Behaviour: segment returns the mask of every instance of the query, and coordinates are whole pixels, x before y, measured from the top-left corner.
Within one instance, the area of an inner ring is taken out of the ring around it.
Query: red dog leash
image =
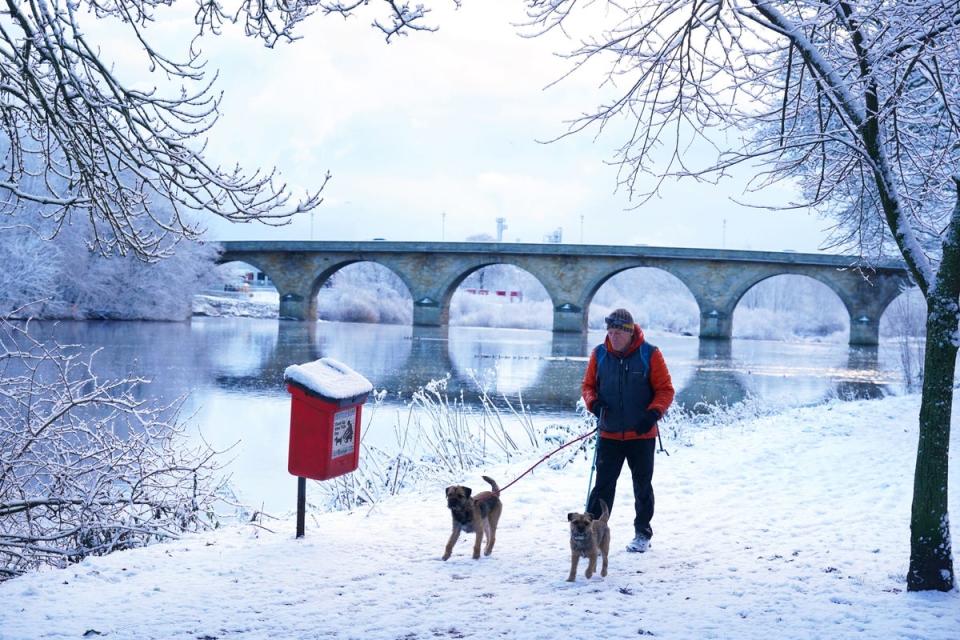
[[[517,482],[536,467],[561,450],[596,433],[598,429],[594,429],[562,445],[544,456],[538,461],[530,467],[519,476],[503,487],[495,494],[498,495]]]

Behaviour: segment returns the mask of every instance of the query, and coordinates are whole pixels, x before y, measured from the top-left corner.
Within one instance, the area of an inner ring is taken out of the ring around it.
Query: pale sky
[[[441,28],[436,33],[414,33],[386,44],[381,33],[368,25],[374,16],[369,10],[347,21],[335,16],[314,16],[301,26],[302,40],[270,50],[236,32],[203,39],[202,49],[219,73],[223,116],[211,134],[207,157],[246,168],[275,166],[296,194],[320,184],[326,171],[333,173],[322,206],[281,228],[233,224],[205,217],[209,238],[216,240],[249,239],[458,241],[482,232],[496,237],[496,217],[506,218],[504,241],[542,242],[545,236],[560,227],[564,242],[747,249],[817,251],[828,223],[810,213],[755,210],[729,200],[742,195],[747,175],[727,179],[717,186],[687,182],[666,185],[660,197],[635,210],[625,191],[616,191],[617,168],[608,164],[619,141],[612,131],[596,140],[592,131],[549,144],[540,143],[566,131],[564,121],[597,106],[602,78],[596,73],[576,74],[548,88],[570,65],[553,54],[574,44],[558,34],[536,39],[521,39],[512,23],[523,19],[522,4],[514,0],[468,0],[456,11],[452,2],[438,2],[429,18]],[[746,197],[756,204],[787,204],[790,192],[772,190]],[[179,28],[174,20],[160,20],[155,28],[168,31]]]

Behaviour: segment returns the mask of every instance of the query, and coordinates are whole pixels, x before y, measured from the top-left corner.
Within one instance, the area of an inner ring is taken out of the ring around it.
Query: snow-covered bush
[[[395,451],[363,444],[358,469],[354,472],[323,483],[319,486],[327,509],[341,509],[376,503],[386,497],[414,489],[426,481],[435,482],[439,479],[456,480],[466,472],[494,462],[501,462],[538,451],[545,441],[535,428],[520,398],[514,403],[505,398],[506,412],[498,407],[481,387],[480,408],[475,408],[466,404],[462,395],[450,397],[447,391],[449,377],[431,381],[413,393],[407,411],[398,414],[395,429]],[[375,394],[372,411],[378,411],[385,391]]]
[[[751,309],[738,309],[734,317],[734,335],[739,338],[775,340],[786,341],[794,336],[794,323],[785,321],[784,313],[766,308],[755,308]]]
[[[880,319],[879,332],[881,337],[890,338],[898,338],[902,336],[917,338],[924,338],[926,333],[926,303],[919,289],[914,287],[904,291],[889,305]]]
[[[213,452],[205,447],[188,449],[183,445],[181,425],[177,421],[178,404],[163,406],[139,399],[146,381],[132,376],[113,380],[99,378],[93,368],[94,355],[72,346],[39,342],[31,336],[28,323],[15,323],[0,319],[0,373],[3,379],[3,392],[0,396],[0,581],[44,565],[60,566],[94,555],[130,548],[216,525],[213,509],[220,486]]]
[[[733,403],[713,403],[699,402],[689,407],[673,406],[658,425],[665,448],[671,443],[683,446],[690,446],[697,434],[747,422],[762,416],[776,415],[783,410],[782,406],[748,394],[743,400]]]
[[[490,327],[551,330],[553,320],[553,309],[549,301],[525,301],[511,303],[504,299],[493,296],[480,296],[458,291],[452,299],[450,307],[450,324],[455,326]]]
[[[349,322],[393,324],[410,324],[412,320],[412,306],[409,296],[405,299],[397,296],[379,294],[374,290],[360,289],[337,288],[321,289],[317,299],[318,307],[318,318],[326,320]]]
[[[434,485],[438,482],[456,482],[477,469],[514,460],[524,461],[520,468],[527,469],[526,461],[542,463],[554,469],[561,469],[575,462],[590,464],[595,450],[595,419],[580,402],[576,414],[566,421],[535,425],[519,396],[514,402],[505,397],[498,398],[507,409],[500,408],[475,379],[482,397],[479,408],[468,406],[461,395],[450,397],[447,391],[448,378],[431,381],[414,393],[406,410],[398,410],[394,424],[394,442],[389,446],[374,446],[362,443],[358,469],[354,472],[319,484],[323,510],[337,510],[375,504],[387,497],[417,490],[426,484]],[[688,409],[677,407],[671,409],[660,423],[661,443],[667,450],[672,445],[689,446],[698,433],[738,424],[760,416],[774,415],[783,408],[754,396],[733,404],[698,404]],[[368,428],[375,412],[383,410],[382,401],[387,392],[376,392],[367,406]],[[501,487],[512,479],[501,479]]]

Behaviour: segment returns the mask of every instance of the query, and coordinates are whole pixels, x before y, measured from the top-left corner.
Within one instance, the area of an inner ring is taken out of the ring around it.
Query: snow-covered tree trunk
[[[934,285],[926,294],[928,308],[924,374],[919,422],[919,435],[911,519],[911,549],[908,588],[912,590],[934,589],[947,591],[953,588],[955,581],[948,513],[948,470],[953,390],[958,344],[958,300],[960,296],[960,180],[957,180],[958,199],[944,243],[943,257]]]

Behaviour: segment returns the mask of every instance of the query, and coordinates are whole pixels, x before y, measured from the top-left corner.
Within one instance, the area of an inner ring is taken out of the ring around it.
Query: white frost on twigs
[[[284,374],[284,379],[298,384],[322,396],[335,400],[341,400],[369,393],[373,387],[370,381],[346,365],[332,358],[324,358],[299,365],[292,365],[286,368]]]

